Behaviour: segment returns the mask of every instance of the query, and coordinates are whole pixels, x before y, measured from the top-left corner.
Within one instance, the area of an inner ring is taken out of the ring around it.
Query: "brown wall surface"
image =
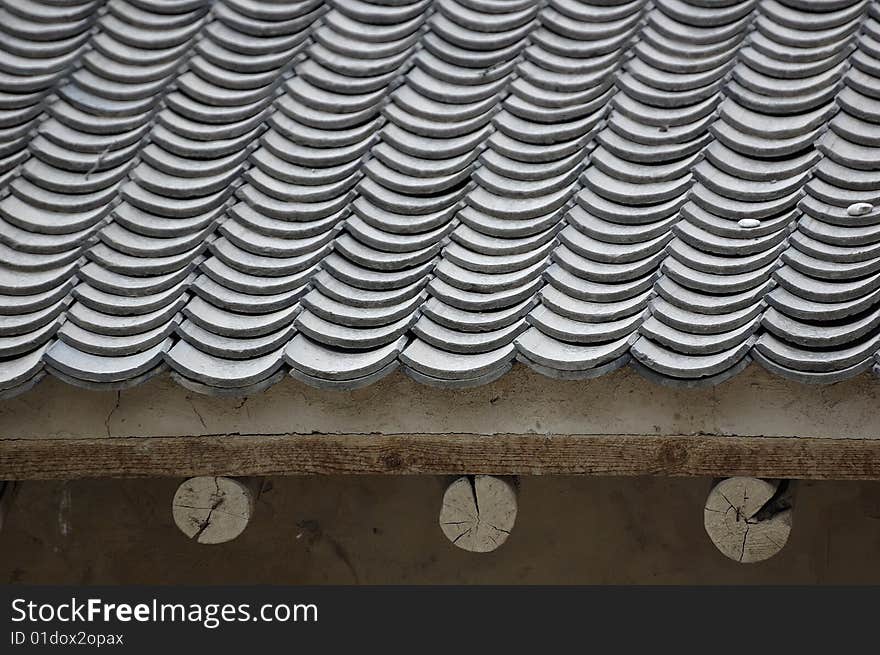
[[[0,537],[0,581],[14,583],[273,583],[277,584],[370,583],[647,583],[880,583],[880,483],[813,482],[800,485],[790,542],[778,557],[760,564],[740,565],[725,559],[710,543],[702,528],[702,506],[710,484],[706,479],[533,477],[521,479],[519,518],[511,537],[499,551],[483,555],[461,552],[446,541],[436,522],[445,479],[427,477],[275,477],[259,500],[253,522],[238,540],[215,547],[189,542],[172,523],[170,503],[179,479],[69,481],[23,483]]]

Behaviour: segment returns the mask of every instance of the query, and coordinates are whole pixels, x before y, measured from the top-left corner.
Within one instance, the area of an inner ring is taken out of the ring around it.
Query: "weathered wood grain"
[[[262,484],[261,478],[232,478],[224,476],[197,476],[186,480],[179,485],[172,502],[172,515],[176,525],[187,537],[203,544],[219,544],[234,540],[243,532],[251,520]]]
[[[484,553],[496,550],[507,540],[515,524],[518,506],[517,502],[516,479],[486,475],[460,476],[448,486],[444,494],[439,517],[440,528],[453,545],[470,552]]]
[[[704,527],[711,540],[721,553],[733,560],[743,564],[763,561],[776,555],[783,549],[788,540],[792,527],[792,502],[791,485],[786,481],[739,476],[725,479],[714,485],[708,495],[704,510]]]
[[[610,475],[614,476],[651,475],[724,477],[741,476],[804,479],[880,479],[880,440],[761,437],[628,435],[430,434],[371,435],[367,434],[291,434],[81,439],[0,439],[0,479],[16,480],[121,477],[185,477],[202,475],[369,474]]]

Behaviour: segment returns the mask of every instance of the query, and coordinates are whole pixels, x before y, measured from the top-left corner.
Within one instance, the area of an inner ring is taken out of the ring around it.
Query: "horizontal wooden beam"
[[[250,435],[73,439],[0,439],[0,478],[9,480],[126,477],[186,477],[202,475],[397,474],[583,475],[630,476],[641,475],[788,478],[811,479],[880,479],[880,440],[764,437],[624,435],[451,434],[290,434],[282,435]]]

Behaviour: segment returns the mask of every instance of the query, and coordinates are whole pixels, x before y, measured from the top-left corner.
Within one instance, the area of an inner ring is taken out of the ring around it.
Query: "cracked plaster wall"
[[[622,434],[716,434],[750,436],[806,436],[872,438],[880,437],[880,382],[869,373],[845,382],[824,386],[813,386],[787,381],[752,365],[746,372],[715,388],[673,389],[650,383],[628,368],[595,380],[574,383],[547,379],[520,366],[494,384],[467,390],[441,390],[419,385],[399,372],[370,387],[351,392],[317,390],[290,379],[258,395],[246,398],[218,398],[191,393],[165,377],[125,391],[86,391],[49,378],[32,391],[12,400],[0,402],[0,438],[32,437],[75,438],[220,434],[347,433],[379,432],[388,433],[423,432]]]

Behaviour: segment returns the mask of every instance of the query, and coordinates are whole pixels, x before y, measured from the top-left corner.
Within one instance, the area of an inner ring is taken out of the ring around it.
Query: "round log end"
[[[179,529],[189,538],[203,544],[218,544],[233,540],[243,532],[251,518],[257,494],[253,485],[237,479],[219,476],[204,476],[187,479],[178,487],[173,500],[172,511],[174,520]]]
[[[470,552],[491,552],[501,546],[507,539],[515,523],[517,511],[517,499],[515,486],[510,480],[487,475],[463,476],[452,482],[445,491],[439,517],[440,526],[444,534],[455,546]]]
[[[788,540],[792,522],[791,500],[788,491],[788,485],[783,481],[744,477],[735,477],[722,480],[711,489],[704,510],[704,525],[707,533],[714,544],[726,557],[741,563],[752,563],[766,560],[780,552]]]

